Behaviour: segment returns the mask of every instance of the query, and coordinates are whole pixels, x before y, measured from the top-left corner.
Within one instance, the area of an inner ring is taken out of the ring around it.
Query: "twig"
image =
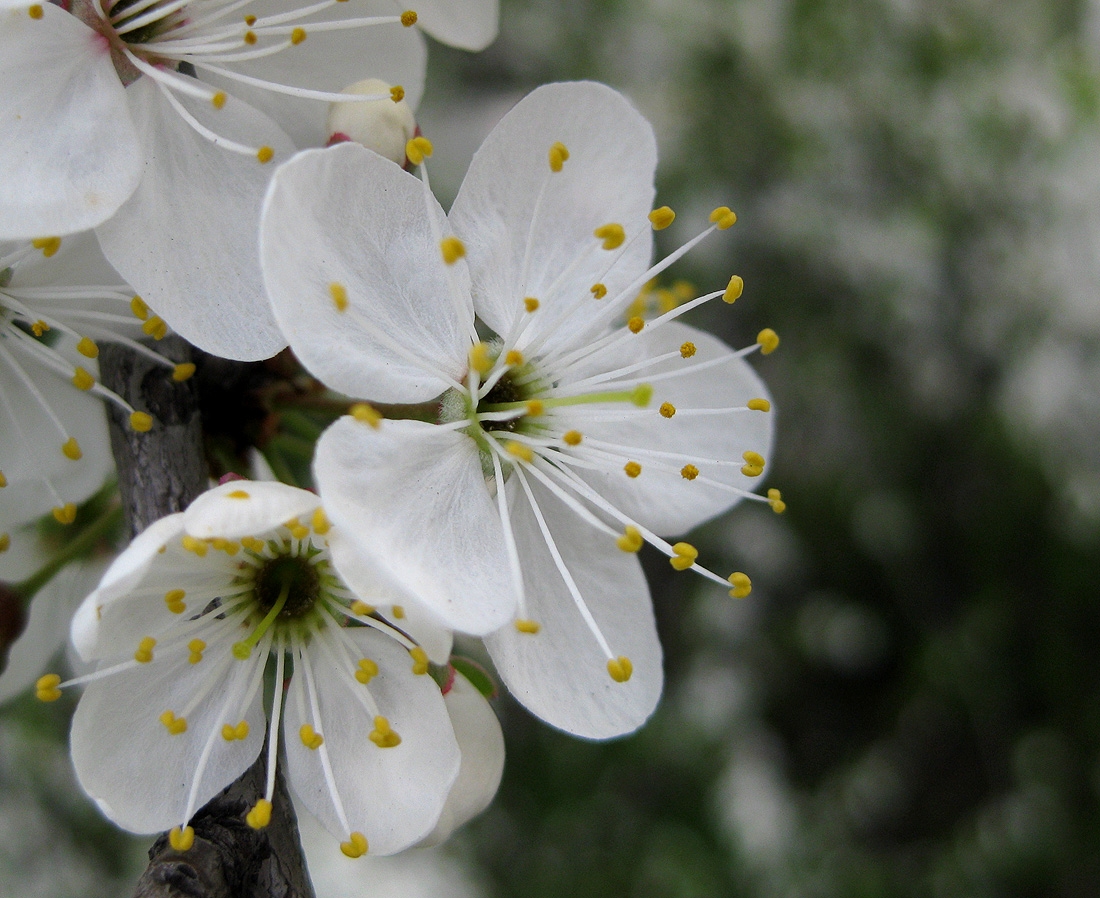
[[[264,793],[266,751],[262,751],[250,769],[200,810],[190,822],[196,834],[193,846],[184,854],[171,848],[164,834],[150,847],[150,863],[137,885],[135,898],[314,898],[305,866],[295,816],[281,774],[277,774],[271,823],[262,830],[253,830],[243,821],[246,813]],[[110,407],[110,432],[124,510],[133,535],[166,514],[182,510],[207,487],[208,471],[204,460],[199,396],[194,382],[175,383],[165,368],[123,347],[104,345],[99,359],[102,382],[137,408],[152,415],[156,423],[149,433],[133,433],[123,411]],[[182,339],[168,336],[157,345],[158,351],[177,362],[190,361],[193,350]]]

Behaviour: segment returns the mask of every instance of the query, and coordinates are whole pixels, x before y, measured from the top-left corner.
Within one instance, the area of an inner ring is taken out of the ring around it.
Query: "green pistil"
[[[234,656],[240,660],[246,660],[250,657],[252,649],[258,642],[270,627],[287,602],[292,582],[288,579],[283,584],[279,597],[253,632],[245,640],[236,642],[232,648]]]
[[[644,408],[650,403],[653,391],[650,384],[641,384],[628,391],[610,391],[584,394],[576,396],[537,399],[544,408],[553,408],[610,402],[628,402],[636,406]],[[525,407],[530,400],[479,405],[478,412],[494,412],[515,410]]]

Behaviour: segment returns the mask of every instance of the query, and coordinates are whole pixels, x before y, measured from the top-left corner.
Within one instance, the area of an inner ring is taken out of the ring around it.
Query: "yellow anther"
[[[235,555],[240,550],[240,544],[236,542],[219,537],[215,537],[209,541],[215,550],[222,551],[231,556]]]
[[[488,344],[484,342],[478,342],[472,346],[469,352],[469,359],[470,367],[477,371],[481,375],[487,374],[492,368],[494,361],[490,353]]]
[[[318,507],[314,512],[311,518],[311,527],[317,534],[322,535],[326,534],[331,528],[331,524],[322,508]]]
[[[257,20],[257,16],[249,14],[244,19],[245,24],[249,27],[253,26]]]
[[[370,740],[376,745],[381,748],[395,747],[401,743],[401,737],[391,729],[389,722],[386,717],[379,715],[374,717],[374,729],[369,734]]]
[[[43,7],[39,4],[32,4],[28,9],[28,13],[31,19],[39,20],[43,18],[44,12]]]
[[[536,634],[541,630],[541,626],[537,621],[529,619],[515,619],[514,624],[515,628],[518,632],[528,634]]]
[[[37,238],[32,240],[32,246],[42,252],[43,256],[49,258],[56,254],[60,248],[61,244],[61,237],[53,237]]]
[[[716,225],[719,230],[723,230],[727,229],[737,222],[737,215],[727,207],[722,206],[715,209],[710,213],[709,220]]]
[[[526,462],[531,463],[534,458],[534,453],[531,447],[515,441],[509,441],[505,447],[506,451],[514,457]]]
[[[188,648],[190,653],[189,658],[189,663],[196,664],[202,660],[206,644],[203,640],[197,638],[191,640],[188,644]]]
[[[249,726],[246,720],[242,720],[235,726],[228,724],[223,725],[222,730],[222,736],[225,741],[244,740],[249,734]]]
[[[291,36],[291,43],[294,45],[298,45],[305,41],[307,34],[304,28],[298,27],[293,29]]]
[[[172,848],[179,852],[186,852],[192,848],[194,841],[194,829],[190,826],[186,826],[181,830],[178,826],[172,828],[169,834],[169,842]]]
[[[532,313],[539,308],[539,300],[534,297],[524,297],[524,305],[525,309],[528,313]]]
[[[676,412],[675,406],[671,403],[665,402],[659,408],[660,413],[663,417],[672,418]]]
[[[607,663],[607,669],[609,674],[614,681],[620,683],[628,681],[632,675],[633,669],[632,663],[626,656],[620,656],[617,658],[609,659]]]
[[[635,316],[629,319],[627,323],[628,328],[635,334],[640,332],[644,328],[645,324],[644,320],[640,317]]]
[[[641,550],[644,543],[642,535],[638,528],[632,525],[627,525],[623,534],[617,538],[616,544],[623,552],[635,553]]]
[[[340,843],[340,848],[343,854],[350,858],[359,858],[368,852],[368,844],[367,840],[363,834],[359,832],[350,833],[349,841]]]
[[[3,488],[7,486],[8,482],[6,478],[0,470],[0,488]]]
[[[375,607],[360,600],[354,600],[350,606],[353,614],[360,616],[367,616],[375,612]]]
[[[406,142],[406,155],[410,163],[414,165],[419,165],[423,163],[424,159],[432,155],[434,148],[430,140],[422,136],[417,136]]]
[[[737,275],[733,275],[730,279],[722,297],[724,302],[728,304],[732,304],[742,295],[744,284],[743,279]]]
[[[239,499],[247,499],[251,498],[251,494],[243,489],[237,489],[226,494],[226,498]]]
[[[391,606],[391,613],[393,618],[400,620],[406,617],[404,606],[395,604],[396,605]]]
[[[678,542],[671,547],[674,554],[670,559],[670,563],[674,569],[681,571],[689,569],[694,563],[698,555],[697,549],[693,546],[685,542]]]
[[[761,354],[766,355],[774,351],[779,346],[779,338],[775,331],[770,328],[765,328],[758,333],[757,338],[757,342],[761,347]]]
[[[697,350],[695,344],[689,341],[682,344],[680,348],[680,351],[682,358],[689,358],[695,355]]]
[[[287,527],[293,537],[298,540],[303,540],[307,538],[309,534],[309,528],[306,526],[299,523]]]
[[[357,663],[357,669],[354,674],[356,680],[360,683],[365,685],[371,681],[379,672],[379,668],[376,662],[367,658],[362,658]]]
[[[274,150],[269,146],[262,146],[257,152],[256,157],[261,164],[267,164],[274,156]]]
[[[10,549],[11,541],[10,533],[0,533],[0,555]]]
[[[252,536],[241,537],[240,543],[243,547],[253,552],[258,553],[262,551],[265,545],[264,541]]]
[[[513,367],[523,365],[525,360],[523,355],[520,351],[513,349],[506,354],[505,359],[506,364]]]
[[[329,292],[334,305],[338,311],[342,312],[346,311],[348,304],[348,297],[346,288],[343,284],[336,282],[329,283]]]
[[[187,722],[185,718],[177,718],[172,711],[166,710],[160,715],[158,719],[166,728],[171,735],[178,735],[184,733],[187,728]]]
[[[465,248],[463,243],[456,237],[450,236],[445,238],[441,242],[441,251],[444,261],[448,265],[453,265],[460,258],[465,257]]]
[[[592,285],[590,291],[596,299],[602,299],[607,293],[607,287],[602,283],[597,283]]]
[[[662,230],[671,225],[675,218],[675,213],[669,206],[663,206],[652,211],[648,217],[654,230]]]
[[[699,471],[697,467],[691,464],[686,464],[681,470],[681,475],[684,479],[693,480],[699,475]]]
[[[544,405],[542,401],[535,399],[527,401],[526,406],[526,414],[529,416],[541,416],[544,412]]]
[[[743,598],[748,596],[751,592],[752,587],[750,578],[745,574],[741,572],[736,572],[729,575],[728,580],[733,588],[729,592],[730,597],[735,598]]]
[[[748,401],[747,406],[748,409],[757,411],[766,412],[770,411],[771,406],[768,400],[761,398],[756,398]]]
[[[368,403],[357,403],[349,409],[351,415],[358,421],[366,424],[375,429],[379,429],[384,416]]]
[[[95,378],[85,369],[79,366],[75,368],[72,380],[73,385],[79,389],[84,390],[90,390],[95,384]]]
[[[417,13],[411,10],[407,10],[401,14],[400,20],[402,25],[406,27],[410,27],[416,23],[418,18]]]
[[[782,500],[780,490],[773,488],[768,490],[768,503],[775,513],[780,514],[786,510],[786,503]]]
[[[76,513],[76,505],[71,502],[53,508],[51,512],[55,520],[61,524],[70,524],[75,521]]]
[[[147,335],[158,341],[162,339],[167,333],[167,326],[163,319],[155,315],[146,319],[142,326],[142,331]]]
[[[175,589],[168,591],[165,595],[165,602],[169,611],[175,614],[181,614],[186,610],[186,606],[183,600],[185,596],[185,591],[181,589]]]
[[[621,224],[614,223],[610,223],[594,229],[594,236],[602,241],[602,248],[605,250],[614,250],[621,246],[625,239],[625,232]]]
[[[31,329],[34,336],[39,337],[43,336],[43,334],[50,331],[51,329],[48,323],[43,320],[38,320],[31,325]]]
[[[405,91],[403,87],[399,85],[393,85],[390,89],[391,100],[395,103],[399,103],[405,99]]]
[[[564,433],[562,439],[567,445],[574,446],[579,445],[583,438],[581,432],[575,430],[571,430]]]
[[[136,411],[130,414],[129,421],[130,427],[136,432],[142,433],[147,432],[153,427],[154,420],[148,413],[140,411]]]
[[[680,300],[671,290],[665,289],[660,289],[657,291],[658,305],[658,311],[663,314],[675,309],[680,304]]]
[[[181,544],[184,549],[191,552],[200,557],[205,557],[208,550],[208,545],[203,541],[189,535],[184,535],[181,540]]]
[[[50,702],[55,701],[61,697],[61,691],[59,687],[61,680],[59,675],[50,673],[41,677],[36,681],[35,688],[36,697],[39,701],[46,702]]]
[[[549,154],[549,164],[552,171],[556,173],[561,172],[565,161],[569,160],[569,154],[568,150],[562,142],[556,142],[550,147]]]
[[[227,95],[221,91],[217,91],[211,98],[211,103],[215,109],[222,109],[226,103]]]
[[[83,337],[78,341],[77,348],[78,352],[88,358],[94,359],[98,357],[99,353],[99,349],[96,343],[88,337]]]
[[[650,384],[640,384],[633,389],[630,396],[631,403],[638,407],[647,407],[652,397],[653,388]]]
[[[243,38],[246,44],[252,45],[256,44],[258,39],[254,32],[248,31],[244,34]]]
[[[172,377],[175,382],[182,382],[187,380],[195,374],[196,366],[192,363],[183,363],[175,365],[173,369]]]
[[[315,750],[323,744],[323,737],[318,733],[314,729],[310,724],[303,724],[300,728],[299,733],[302,743],[311,750]]]
[[[629,461],[624,466],[624,470],[628,477],[635,478],[639,476],[642,470],[641,465],[633,461]]]
[[[413,661],[412,670],[414,674],[419,675],[427,674],[429,669],[429,660],[427,654],[423,648],[419,646],[414,646],[409,652]]]
[[[150,636],[142,638],[137,649],[134,654],[134,659],[140,663],[150,663],[153,659],[153,649],[156,644],[156,640]]]
[[[757,453],[752,451],[747,451],[742,454],[746,464],[742,466],[741,471],[745,476],[752,477],[760,476],[764,469],[765,461],[763,457]]]
[[[82,458],[82,452],[75,438],[71,437],[62,445],[61,450],[64,455],[71,460],[78,460]]]
[[[132,314],[139,319],[143,321],[149,317],[150,311],[147,305],[140,296],[135,295],[131,300],[130,306]]]
[[[272,813],[272,803],[264,798],[260,798],[256,803],[252,809],[247,813],[245,819],[248,826],[254,829],[261,829],[269,825]]]

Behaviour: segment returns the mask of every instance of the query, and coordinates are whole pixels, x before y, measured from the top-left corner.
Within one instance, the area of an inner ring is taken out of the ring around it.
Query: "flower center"
[[[284,619],[294,619],[303,617],[312,609],[320,595],[321,584],[317,569],[310,559],[301,556],[281,555],[266,562],[256,570],[254,585],[254,595],[259,608],[266,614],[280,605],[274,616]]]
[[[522,385],[516,383],[514,376],[510,372],[504,374],[477,404],[478,411],[513,403],[517,404],[525,402],[531,398],[531,391]],[[515,432],[524,418],[515,417],[507,420],[481,420],[480,425],[484,431],[500,431]]]

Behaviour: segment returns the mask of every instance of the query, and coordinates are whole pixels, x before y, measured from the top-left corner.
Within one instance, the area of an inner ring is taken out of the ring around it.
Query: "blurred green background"
[[[609,744],[588,744],[552,731],[505,697],[498,703],[509,751],[504,783],[493,807],[440,851],[369,867],[359,881],[318,869],[319,894],[456,898],[711,898],[715,896],[1100,896],[1100,120],[1100,4],[1071,0],[559,0],[503,3],[500,39],[479,56],[433,46],[421,125],[436,144],[432,184],[453,197],[470,154],[500,115],[528,90],[547,81],[592,78],[621,89],[654,124],[661,150],[657,198],[681,213],[660,243],[665,252],[685,241],[712,206],[730,204],[741,220],[669,271],[710,291],[740,273],[747,287],[734,308],[717,303],[690,319],[741,347],[768,325],[783,338],[777,353],[754,361],[775,399],[779,438],[766,485],[781,487],[788,512],[740,506],[693,537],[711,567],[751,573],[754,593],[739,602],[646,556],[666,654],[667,693],[655,717],[637,735]],[[19,702],[4,716],[0,748],[0,894],[43,896],[128,894],[146,841],[119,840],[69,786],[62,714]]]

